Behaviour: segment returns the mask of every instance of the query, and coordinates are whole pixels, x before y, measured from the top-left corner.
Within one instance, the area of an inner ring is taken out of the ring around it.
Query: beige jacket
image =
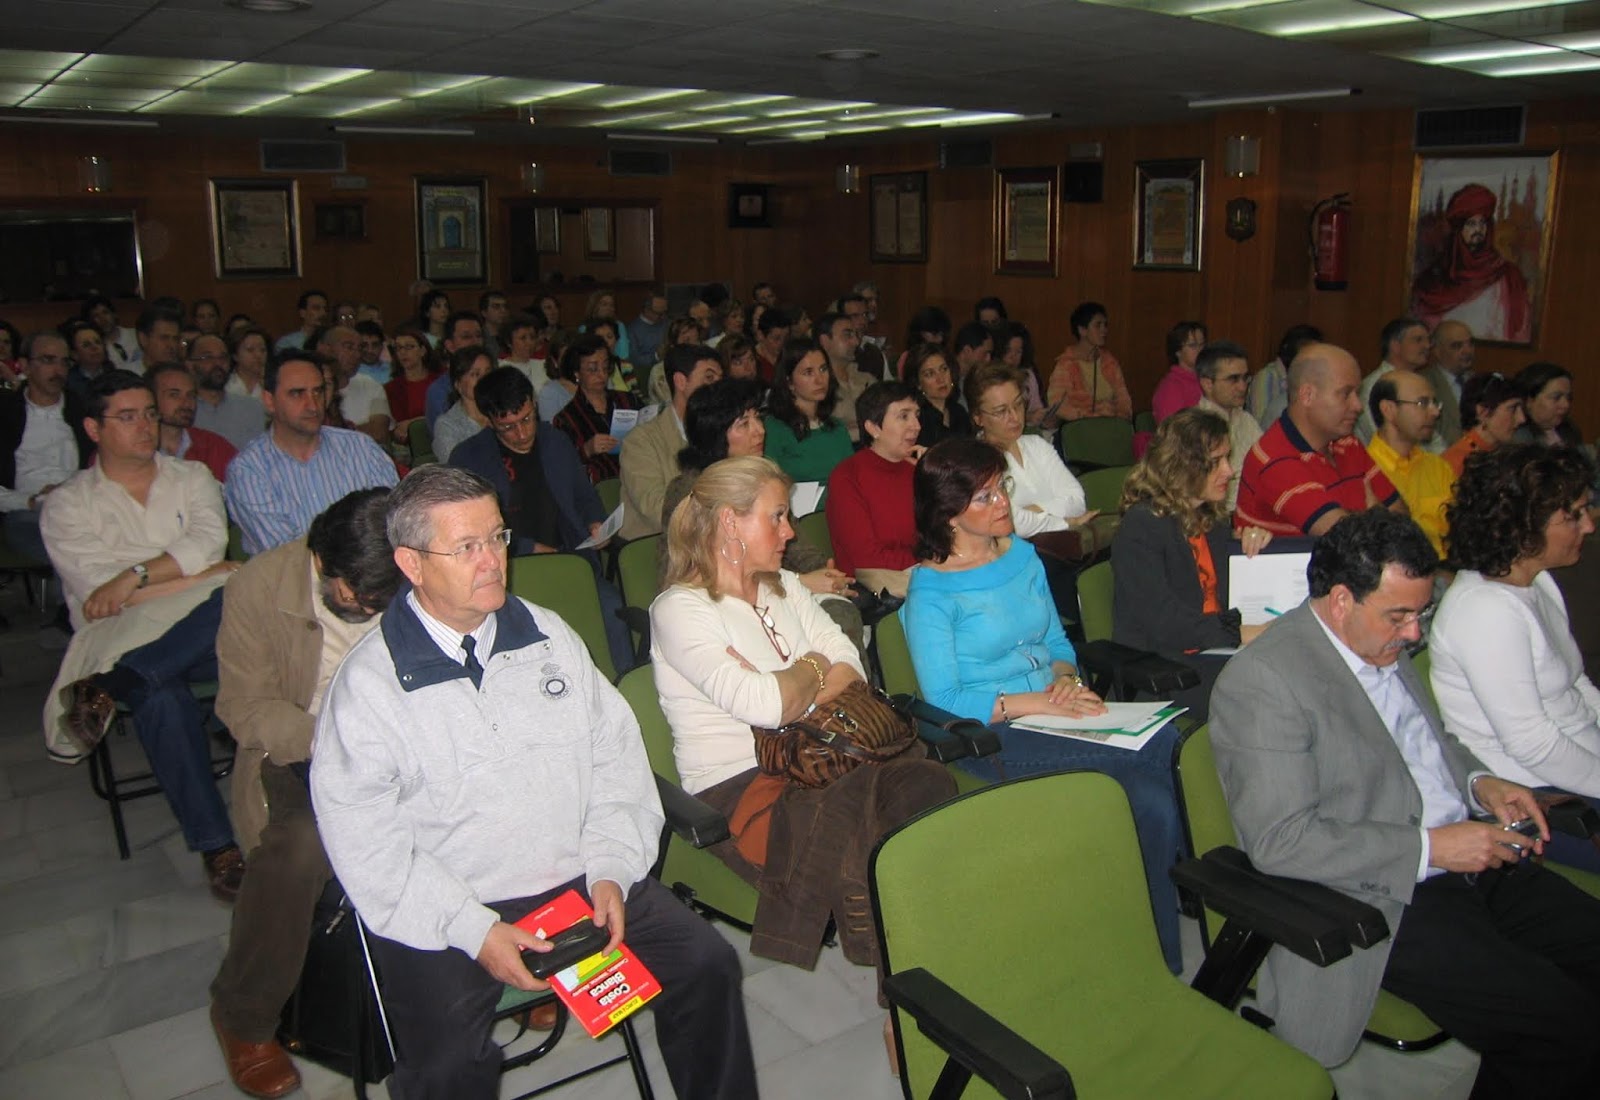
[[[246,854],[256,846],[268,816],[260,778],[262,760],[269,756],[281,766],[309,759],[315,721],[309,711],[319,676],[323,631],[313,611],[310,554],[303,537],[254,557],[233,576],[225,592],[222,620],[216,643],[220,685],[215,708],[238,744],[232,780],[232,813],[237,841]]]

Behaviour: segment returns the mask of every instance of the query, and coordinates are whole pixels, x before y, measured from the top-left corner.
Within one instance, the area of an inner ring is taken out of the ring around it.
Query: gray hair
[[[496,497],[496,489],[487,481],[471,471],[440,464],[430,464],[414,468],[390,494],[386,520],[387,536],[392,547],[425,548],[432,540],[435,531],[430,512],[436,506]]]

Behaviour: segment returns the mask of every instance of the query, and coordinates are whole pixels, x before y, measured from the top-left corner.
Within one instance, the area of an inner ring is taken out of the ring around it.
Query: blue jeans
[[[48,564],[49,560],[40,530],[39,521],[40,513],[30,508],[4,512],[4,529],[6,541],[10,548],[17,553],[36,560],[42,564]]]
[[[222,608],[223,590],[220,586],[203,602],[159,638],[124,654],[104,680],[108,691],[131,710],[136,732],[190,850],[206,852],[234,843],[230,820],[213,775],[209,742],[200,707],[189,690],[189,684],[217,679],[215,644]]]
[[[1182,971],[1177,889],[1169,873],[1185,844],[1171,768],[1179,733],[1170,721],[1138,752],[1006,726],[998,727],[1002,740],[1002,752],[993,756],[957,761],[958,766],[983,779],[997,781],[1001,778],[995,763],[1002,764],[1006,778],[1077,769],[1098,771],[1117,780],[1127,794],[1138,835],[1157,934],[1165,961],[1174,975]]]

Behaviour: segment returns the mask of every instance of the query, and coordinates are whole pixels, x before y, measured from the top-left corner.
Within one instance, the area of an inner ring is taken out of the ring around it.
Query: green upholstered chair
[[[1152,410],[1145,410],[1135,414],[1133,421],[1133,428],[1136,433],[1143,432],[1153,433],[1158,426]]]
[[[1238,842],[1217,770],[1207,724],[1192,730],[1180,744],[1176,763],[1178,791],[1191,850],[1197,858],[1216,848],[1237,846]],[[1406,1051],[1429,1050],[1448,1040],[1449,1036],[1419,1009],[1382,989],[1363,1036],[1376,1044]],[[1208,948],[1223,922],[1215,913],[1204,911],[1201,920],[1202,936]]]
[[[1107,515],[1119,512],[1123,485],[1132,468],[1131,466],[1115,466],[1102,468],[1085,472],[1078,478],[1085,492],[1087,508]]]
[[[1118,417],[1088,417],[1063,422],[1059,432],[1059,446],[1064,459],[1074,471],[1117,466],[1129,466],[1134,462],[1133,443],[1134,428],[1131,421]]]
[[[587,559],[575,554],[553,553],[515,557],[509,563],[510,593],[556,612],[583,639],[596,665],[607,680],[614,680],[616,675],[605,632],[605,624],[592,568]]]
[[[619,478],[607,478],[595,484],[595,489],[608,516],[614,512],[621,502],[621,483]]]
[[[650,639],[648,609],[659,591],[658,553],[664,535],[651,535],[632,540],[622,545],[617,555],[617,571],[624,604],[624,617],[634,635],[637,655],[642,660],[648,653]]]
[[[979,790],[920,815],[884,837],[872,856],[869,877],[906,1097],[1196,1097],[1324,1100],[1334,1092],[1323,1067],[1173,978],[1161,959],[1130,808],[1118,782],[1097,772],[1065,772],[1020,779]],[[962,1091],[974,1070],[983,1079]]]
[[[796,534],[808,544],[820,550],[829,557],[833,557],[832,542],[825,511],[819,510],[792,521]]]
[[[438,461],[433,449],[431,428],[426,417],[417,417],[412,420],[408,429],[407,440],[410,456],[410,464],[413,468]]]
[[[669,837],[659,880],[700,911],[748,930],[753,922],[759,894],[711,852],[699,849],[676,835]],[[651,664],[644,664],[627,672],[616,685],[637,719],[653,773],[675,785],[680,782],[673,754],[673,741],[670,727],[660,707]]]
[[[1085,641],[1092,642],[1111,639],[1113,632],[1113,589],[1114,579],[1111,561],[1102,561],[1090,566],[1079,573],[1077,580],[1080,609],[1080,621]]]

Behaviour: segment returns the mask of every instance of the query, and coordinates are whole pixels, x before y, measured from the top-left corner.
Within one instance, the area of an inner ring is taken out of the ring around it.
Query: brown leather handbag
[[[914,723],[882,693],[862,681],[854,681],[831,703],[815,709],[795,721],[778,728],[753,727],[758,767],[764,774],[785,778],[803,787],[823,788],[860,765],[882,763],[900,756],[918,745]]]

